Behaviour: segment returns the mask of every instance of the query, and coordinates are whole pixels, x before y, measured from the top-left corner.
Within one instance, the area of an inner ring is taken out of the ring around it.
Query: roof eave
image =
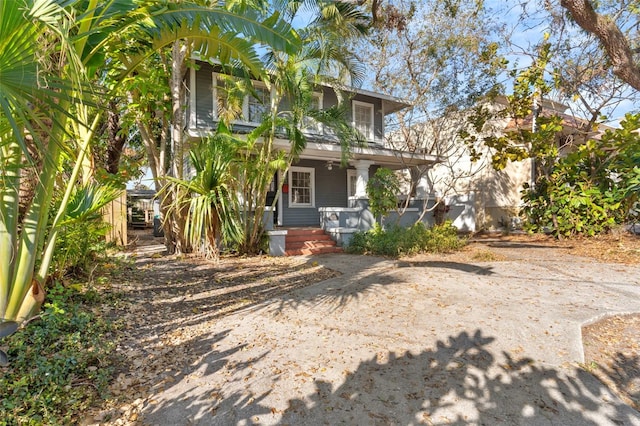
[[[417,166],[426,166],[435,164],[443,160],[436,156],[411,153],[384,148],[374,147],[355,147],[350,150],[349,157],[350,160],[367,160],[379,165],[395,169]],[[340,161],[342,154],[342,149],[340,145],[332,143],[308,142],[304,150],[300,156],[302,158],[319,160],[324,161]],[[281,149],[288,149],[290,142],[284,139],[276,139],[275,146]]]

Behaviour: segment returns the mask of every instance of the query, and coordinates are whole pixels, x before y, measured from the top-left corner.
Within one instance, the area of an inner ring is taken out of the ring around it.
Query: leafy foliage
[[[110,355],[114,345],[113,335],[114,325],[104,320],[97,312],[97,303],[102,297],[94,289],[84,293],[56,284],[49,293],[49,302],[45,304],[40,320],[33,322],[6,339],[11,365],[2,369],[0,380],[0,423],[11,425],[64,425],[73,423],[92,403],[105,395],[114,365]]]
[[[61,226],[57,247],[54,253],[51,265],[51,276],[56,279],[60,278],[69,273],[76,275],[88,273],[91,266],[100,257],[105,256],[107,245],[105,237],[110,226],[102,221],[101,218],[96,220],[89,220],[71,223]]]
[[[593,186],[588,182],[578,182],[573,185],[568,185],[564,182],[548,182],[541,180],[537,184],[538,191],[526,191],[523,197],[525,205],[523,209],[528,219],[526,229],[536,232],[542,232],[551,231],[560,235],[568,236],[579,234],[594,235],[608,230],[617,223],[616,216],[618,215],[620,203],[616,202],[614,194],[609,191],[603,192],[598,188]],[[556,232],[553,226],[553,216],[555,214],[558,228]],[[549,200],[553,197],[555,202],[552,206]]]
[[[366,232],[358,232],[354,234],[347,248],[347,252],[354,253],[379,255],[396,257],[406,255],[412,255],[420,253],[444,253],[451,252],[461,249],[466,243],[465,239],[458,236],[456,228],[449,222],[429,228],[420,222],[409,227],[393,226],[387,229],[377,226]]]
[[[636,123],[628,122],[620,133],[609,132],[600,140],[585,140],[587,135],[594,131],[594,121],[576,119],[571,123],[554,111],[547,113],[542,110],[543,102],[559,84],[555,73],[548,77],[552,50],[546,34],[544,42],[539,46],[535,60],[527,69],[513,71],[514,84],[513,95],[507,97],[507,106],[496,113],[480,106],[471,118],[472,132],[463,132],[463,136],[472,147],[480,139],[484,148],[490,149],[494,169],[503,170],[507,163],[531,159],[534,168],[535,184],[533,188],[525,184],[522,199],[524,204],[523,211],[527,218],[526,228],[534,232],[549,232],[558,237],[578,234],[593,235],[604,232],[623,221],[633,197],[629,198],[628,186],[632,183],[624,181],[634,175],[632,168],[637,165],[637,138],[632,131],[638,127]],[[488,122],[497,118],[509,120],[511,126],[507,130],[487,131]],[[472,149],[472,159],[477,154]]]
[[[299,36],[276,14],[263,20],[259,12],[250,9],[235,13],[217,4],[211,7],[187,2],[139,2],[132,0],[105,2],[72,0],[63,2],[30,0],[0,1],[0,12],[3,18],[0,28],[0,73],[3,77],[0,84],[0,177],[0,267],[0,319],[24,321],[39,309],[57,238],[60,233],[68,203],[77,181],[89,182],[93,174],[93,165],[86,160],[105,109],[100,107],[104,99],[111,101],[120,83],[150,55],[177,40],[191,37],[200,41],[193,43],[200,53],[225,61],[239,61],[258,72],[264,69],[254,45],[259,42],[293,53],[299,49]],[[64,194],[51,221],[49,212],[57,189]],[[74,165],[70,175],[60,174],[65,160]],[[104,83],[105,75],[115,75],[107,89]],[[31,191],[23,191],[27,183],[32,185]]]
[[[640,123],[640,115],[627,115],[620,128],[612,131],[608,130],[600,140],[590,140],[565,157],[559,159],[548,176],[539,176],[533,189],[526,186],[523,192],[524,212],[528,219],[527,228],[534,232],[552,231],[555,235],[566,236],[580,234],[593,235],[605,232],[617,225],[629,220],[637,220],[637,203],[640,190],[640,138],[637,133]]]
[[[555,83],[547,81],[546,75],[551,53],[550,43],[544,43],[538,48],[537,56],[530,66],[522,70],[515,69],[511,71],[510,76],[514,81],[512,95],[506,96],[507,106],[495,112],[483,104],[476,105],[468,119],[469,128],[461,130],[459,134],[469,147],[472,159],[477,160],[482,156],[478,149],[490,148],[492,154],[491,161],[495,170],[503,170],[508,162],[520,161],[529,158],[534,158],[539,173],[544,174],[548,172],[548,168],[554,164],[559,154],[556,137],[562,129],[562,120],[556,115],[545,116],[540,114],[542,101],[555,87]],[[504,131],[500,128],[490,131],[493,121],[508,120],[513,127]],[[482,142],[479,146],[478,141]]]
[[[384,216],[397,207],[398,201],[397,194],[400,194],[400,182],[396,174],[388,168],[379,168],[367,183],[366,190],[369,198],[370,208],[375,217],[380,217]]]
[[[242,233],[237,216],[240,209],[236,190],[237,182],[234,165],[237,159],[238,144],[221,122],[216,136],[203,140],[190,151],[191,162],[195,171],[195,176],[189,180],[170,178],[171,183],[183,188],[183,197],[176,199],[177,203],[172,207],[178,209],[187,208],[187,226],[185,235],[191,246],[209,258],[217,258],[220,244],[236,244],[242,239]]]
[[[57,228],[57,240],[56,249],[53,253],[50,268],[50,273],[53,278],[61,278],[68,273],[76,274],[85,273],[98,257],[104,256],[107,246],[105,236],[111,226],[103,221],[101,209],[115,198],[124,190],[108,185],[88,184],[76,186],[66,207],[63,219]],[[59,194],[54,201],[56,209],[63,195]]]
[[[443,197],[455,194],[459,183],[474,176],[484,165],[471,167],[467,165],[468,149],[461,141],[457,131],[464,126],[466,111],[486,96],[500,90],[500,76],[507,63],[495,38],[502,32],[490,9],[481,2],[446,2],[434,0],[397,0],[377,3],[382,6],[379,12],[380,25],[372,31],[372,35],[359,43],[359,54],[372,71],[369,75],[373,87],[407,101],[413,106],[385,116],[386,145],[405,153],[397,158],[411,171],[405,175],[403,185],[412,196],[422,191],[420,181],[429,180],[431,188]],[[427,167],[411,167],[407,158],[438,158],[437,164]],[[429,198],[426,190],[420,198]]]

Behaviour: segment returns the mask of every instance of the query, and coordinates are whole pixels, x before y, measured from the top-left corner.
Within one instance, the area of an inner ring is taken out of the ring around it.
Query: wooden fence
[[[112,226],[106,236],[107,242],[114,242],[118,245],[123,247],[127,245],[127,201],[126,190],[123,190],[119,197],[104,207],[103,212],[103,220]]]

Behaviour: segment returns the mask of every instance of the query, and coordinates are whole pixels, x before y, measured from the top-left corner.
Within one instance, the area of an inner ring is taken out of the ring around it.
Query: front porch
[[[341,252],[343,248],[348,246],[354,233],[368,231],[375,226],[376,221],[369,208],[368,199],[353,197],[349,201],[350,207],[322,207],[318,209],[319,227],[280,227],[267,231],[269,238],[270,255],[275,256],[306,255]],[[423,200],[415,199],[410,200],[409,206],[399,212],[395,211],[383,218],[383,226],[391,225],[410,226],[420,220],[428,226],[433,226],[436,222],[432,211],[436,200],[432,198]]]
[[[330,144],[319,144],[309,143],[300,159],[286,173],[278,174],[274,180],[274,188],[281,184],[283,189],[278,192],[274,211],[267,212],[265,223],[270,241],[270,254],[277,256],[292,254],[313,254],[321,252],[324,247],[310,235],[293,238],[288,230],[292,228],[314,228],[329,238],[339,247],[347,247],[353,234],[358,231],[367,231],[375,226],[376,220],[370,210],[366,188],[369,180],[381,166],[396,170],[411,167],[429,167],[437,162],[437,158],[428,156],[420,157],[383,148],[379,146],[355,149],[346,167],[341,166],[339,158],[340,147]],[[420,178],[415,196],[399,213],[393,212],[383,219],[383,225],[390,224],[409,226],[419,220],[430,226],[435,222],[431,210],[436,202],[426,178]]]
[[[369,208],[368,198],[354,198],[349,201],[351,206],[346,208],[338,207],[328,207],[319,209],[321,228],[326,232],[342,247],[347,247],[354,233],[360,231],[365,232],[375,227],[376,219]],[[386,216],[382,218],[382,226],[396,225],[408,227],[419,221],[428,226],[433,226],[435,222],[433,211],[435,203],[435,197],[423,199],[411,199],[407,207],[401,207],[396,211],[391,212]],[[399,200],[399,205],[404,206],[405,201]]]

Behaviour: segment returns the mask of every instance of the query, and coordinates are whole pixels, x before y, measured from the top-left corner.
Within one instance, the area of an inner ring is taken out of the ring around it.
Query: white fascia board
[[[350,152],[350,159],[355,160],[372,160],[376,164],[387,165],[395,167],[403,166],[426,165],[434,164],[442,161],[442,158],[430,155],[416,155],[409,153],[380,148],[360,147],[353,147]],[[335,144],[325,144],[314,142],[308,142],[305,149],[301,154],[301,158],[325,161],[331,160],[338,161],[341,159],[342,151],[340,146]],[[289,150],[290,142],[284,139],[276,139],[274,142],[275,147],[285,150]]]

